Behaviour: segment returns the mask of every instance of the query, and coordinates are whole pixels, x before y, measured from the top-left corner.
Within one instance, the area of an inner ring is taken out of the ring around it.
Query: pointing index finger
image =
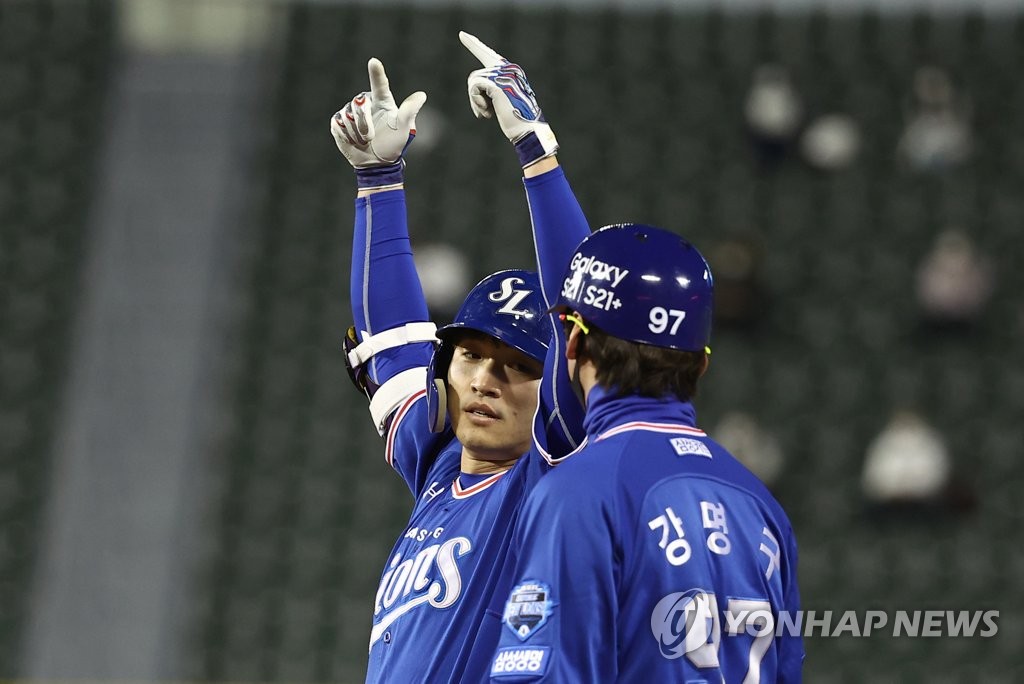
[[[485,68],[489,68],[497,66],[505,62],[505,58],[482,42],[475,36],[464,31],[460,31],[459,36],[461,42],[482,64]]]
[[[368,71],[370,82],[371,94],[375,102],[384,102],[387,98],[391,97],[389,82],[385,72],[384,67],[380,60],[376,58],[371,58],[368,63]]]

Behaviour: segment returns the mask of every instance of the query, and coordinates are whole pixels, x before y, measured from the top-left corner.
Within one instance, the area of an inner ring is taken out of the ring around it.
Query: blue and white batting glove
[[[504,134],[514,144],[523,169],[558,152],[558,143],[537,102],[536,97],[522,68],[506,59],[471,34],[461,31],[459,35],[462,44],[482,63],[483,68],[471,72],[468,78],[468,89],[471,108],[477,118],[496,118]]]
[[[367,64],[371,90],[358,95],[332,117],[330,127],[338,148],[355,169],[358,188],[388,189],[402,184],[404,173],[404,152],[415,136],[415,118],[428,97],[424,92],[418,91],[408,96],[399,107],[395,103],[383,65],[378,59],[372,57]]]

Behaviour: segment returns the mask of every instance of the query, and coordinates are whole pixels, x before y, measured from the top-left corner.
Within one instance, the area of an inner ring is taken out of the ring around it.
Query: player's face
[[[448,374],[448,413],[454,431],[470,461],[491,464],[515,460],[530,448],[533,416],[536,409],[538,387],[543,368],[541,363],[488,335],[468,333],[456,342]],[[463,467],[472,466],[463,458]]]

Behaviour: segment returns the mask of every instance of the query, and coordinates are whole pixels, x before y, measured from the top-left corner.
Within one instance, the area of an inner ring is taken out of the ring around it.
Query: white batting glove
[[[468,78],[468,89],[471,108],[477,118],[496,118],[504,134],[515,147],[520,159],[521,166],[525,168],[558,152],[558,143],[537,102],[536,97],[522,68],[506,59],[471,34],[460,31],[460,42],[482,63],[483,68],[471,72]]]
[[[332,117],[330,128],[339,149],[356,171],[358,187],[385,188],[401,184],[403,179],[404,152],[415,136],[415,117],[426,100],[426,93],[418,91],[408,96],[400,106],[396,106],[383,65],[378,59],[372,57],[367,64],[371,90],[358,95]]]

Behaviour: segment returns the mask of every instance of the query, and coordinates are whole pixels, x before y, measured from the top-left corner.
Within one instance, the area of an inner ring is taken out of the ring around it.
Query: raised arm
[[[471,72],[468,78],[468,90],[471,109],[477,118],[495,118],[504,134],[513,145],[523,170],[537,263],[544,299],[549,307],[558,300],[567,263],[579,242],[590,232],[589,225],[557,160],[558,143],[538,104],[537,99],[522,67],[509,61],[471,34],[460,32],[460,41],[480,61],[482,68]],[[566,367],[565,340],[560,323],[551,315],[552,340],[546,360],[539,405],[533,428],[535,447],[549,464],[556,463],[580,448],[584,442],[582,397],[574,388]]]
[[[539,105],[535,94],[522,67],[505,58],[470,33],[460,32],[460,41],[480,62],[483,67],[469,74],[468,87],[471,110],[477,118],[496,118],[506,138],[513,144],[523,170],[531,219],[537,263],[545,299],[549,306],[557,300],[568,261],[578,244],[591,231],[588,222],[557,160],[558,143]]]
[[[331,118],[331,130],[338,147],[354,169],[357,183],[350,289],[350,300],[354,323],[346,338],[346,365],[355,384],[370,400],[370,413],[380,435],[397,430],[396,416],[414,415],[411,405],[425,393],[426,371],[436,339],[422,289],[414,264],[408,230],[404,188],[404,152],[415,136],[415,117],[427,98],[424,92],[415,92],[397,106],[381,61],[374,58],[368,64],[370,91],[360,93]],[[409,429],[409,439],[397,440],[390,434],[387,444],[387,459],[416,492],[426,464],[421,455],[432,452],[427,443],[433,439],[423,419],[421,429]]]

